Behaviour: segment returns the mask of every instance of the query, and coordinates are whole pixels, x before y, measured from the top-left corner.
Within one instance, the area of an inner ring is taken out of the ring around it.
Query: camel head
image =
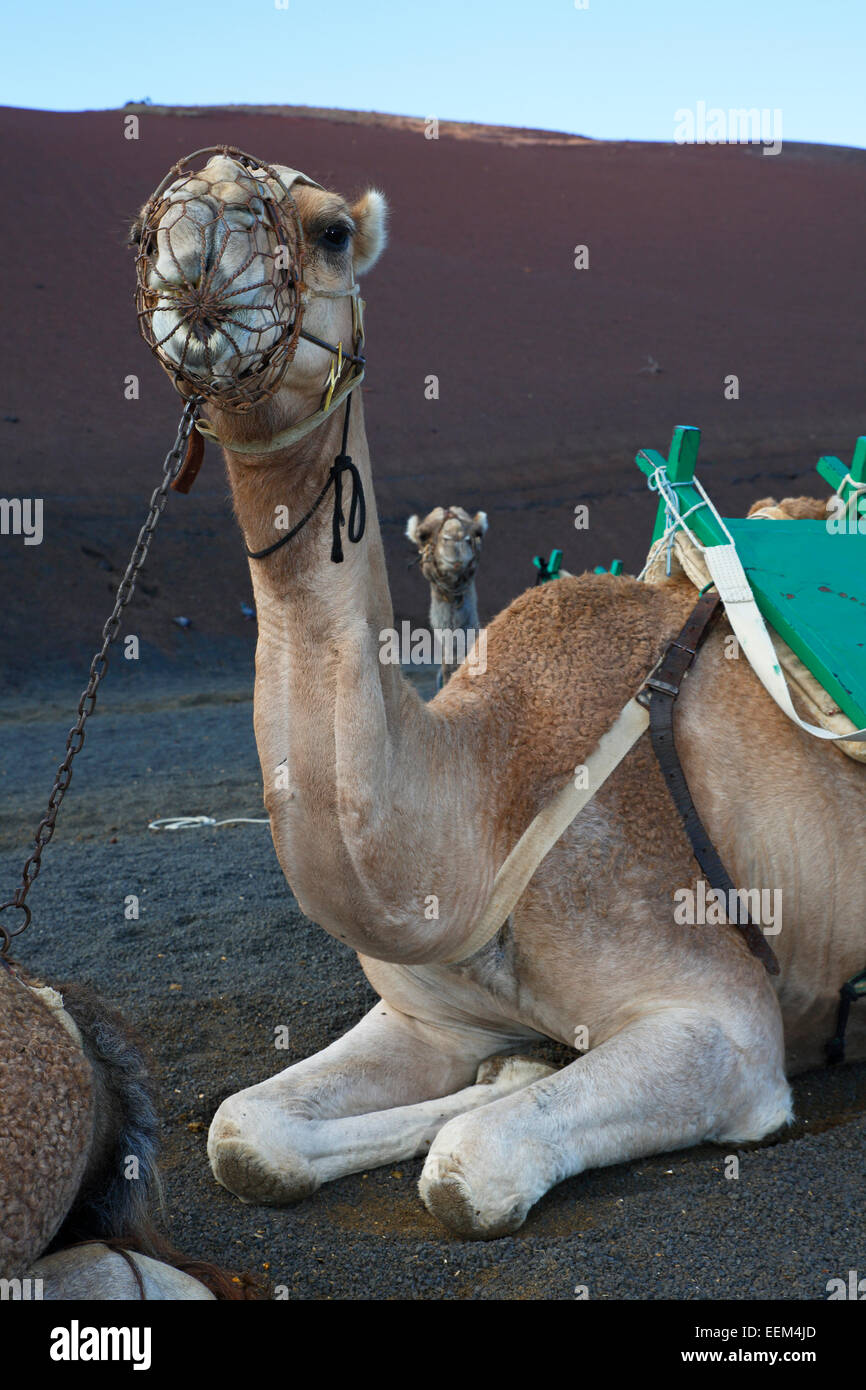
[[[405,535],[419,550],[421,571],[430,584],[448,598],[464,590],[474,576],[481,550],[482,540],[488,526],[487,514],[481,510],[471,517],[462,507],[437,507],[422,520],[415,514],[408,519]]]
[[[283,386],[309,396],[322,393],[334,357],[309,337],[353,351],[352,298],[343,294],[378,258],[385,244],[386,204],[382,194],[372,188],[352,203],[286,166],[261,167],[218,152],[198,171],[181,167],[180,176],[158,190],[133,223],[129,240],[139,246],[139,316],[149,324],[145,333],[167,370],[176,369],[188,386],[219,407],[244,410]],[[235,404],[239,385],[243,404]]]

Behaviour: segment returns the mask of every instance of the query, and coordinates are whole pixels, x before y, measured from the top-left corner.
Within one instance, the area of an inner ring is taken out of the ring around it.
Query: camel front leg
[[[759,1045],[743,1047],[742,1031],[727,1027],[710,1013],[694,1008],[669,1008],[640,1019],[570,1065],[511,1096],[494,1101],[480,1113],[458,1116],[440,1129],[429,1151],[418,1187],[427,1209],[462,1237],[487,1239],[516,1231],[532,1205],[554,1185],[582,1171],[711,1140],[736,1144],[760,1139],[791,1119],[790,1092],[784,1075],[781,1026],[766,1028]]]
[[[511,1056],[501,1065],[478,1066],[495,1053],[514,1051],[519,1041],[481,1028],[450,1029],[414,1020],[380,1002],[349,1032],[321,1052],[224,1101],[211,1124],[207,1149],[216,1179],[244,1201],[279,1206],[309,1195],[327,1180],[425,1153],[441,1126],[454,1117],[505,1096],[551,1072],[549,1067]]]

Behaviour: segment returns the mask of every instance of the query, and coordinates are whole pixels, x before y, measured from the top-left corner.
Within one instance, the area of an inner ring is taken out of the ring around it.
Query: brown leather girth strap
[[[734,886],[695,808],[676,749],[673,722],[674,705],[684,678],[695,658],[700,646],[720,608],[720,597],[716,591],[701,596],[680,633],[668,646],[638,697],[641,703],[649,702],[651,740],[664,779],[683,824],[702,874],[713,889],[721,890],[729,904]],[[742,934],[749,949],[763,964],[771,975],[779,974],[778,962],[765,936],[747,914],[746,922],[731,922]]]

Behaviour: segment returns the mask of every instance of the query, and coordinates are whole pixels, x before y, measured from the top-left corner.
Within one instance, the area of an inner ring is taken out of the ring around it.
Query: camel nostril
[[[185,324],[191,333],[202,341],[207,341],[210,336],[220,328],[231,315],[231,309],[217,290],[206,281],[177,287],[172,296],[172,306],[182,317]]]
[[[201,320],[190,323],[189,328],[189,334],[204,345],[208,344],[213,334],[216,330],[216,326],[211,324],[206,320]]]

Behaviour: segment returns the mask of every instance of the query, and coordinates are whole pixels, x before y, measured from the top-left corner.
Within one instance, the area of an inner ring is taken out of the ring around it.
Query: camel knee
[[[451,1231],[465,1239],[491,1240],[515,1232],[524,1222],[532,1205],[564,1175],[564,1168],[553,1146],[538,1141],[529,1131],[516,1134],[508,1124],[496,1123],[507,1118],[505,1114],[487,1114],[487,1107],[457,1117],[443,1127],[432,1144],[419,1181],[419,1193],[426,1208]]]
[[[705,1136],[714,1142],[731,1143],[757,1142],[792,1121],[792,1098],[784,1067],[784,1048],[780,1018],[773,1011],[768,1018],[764,1036],[744,1039],[736,1023],[729,1018],[715,1020],[711,1028],[705,1024],[706,1054],[701,1071],[708,1096],[712,1096],[715,1083],[716,1124]]]
[[[791,1091],[786,1081],[778,1079],[775,1084],[762,1086],[757,1095],[752,1091],[744,1101],[741,1109],[729,1114],[717,1135],[711,1136],[714,1142],[732,1144],[757,1142],[790,1123],[793,1118],[793,1107]]]
[[[506,1192],[493,1201],[485,1183],[478,1184],[478,1175],[467,1171],[463,1161],[457,1153],[438,1153],[427,1157],[419,1183],[419,1193],[427,1210],[453,1233],[463,1239],[490,1240],[514,1233],[523,1224],[532,1202],[517,1192]]]
[[[309,1122],[299,1117],[279,1116],[274,1106],[253,1095],[256,1087],[227,1098],[220,1106],[211,1124],[208,1139],[208,1157],[216,1180],[244,1202],[265,1205],[287,1205],[308,1196],[318,1188],[320,1181],[313,1165],[303,1152],[303,1126]]]

